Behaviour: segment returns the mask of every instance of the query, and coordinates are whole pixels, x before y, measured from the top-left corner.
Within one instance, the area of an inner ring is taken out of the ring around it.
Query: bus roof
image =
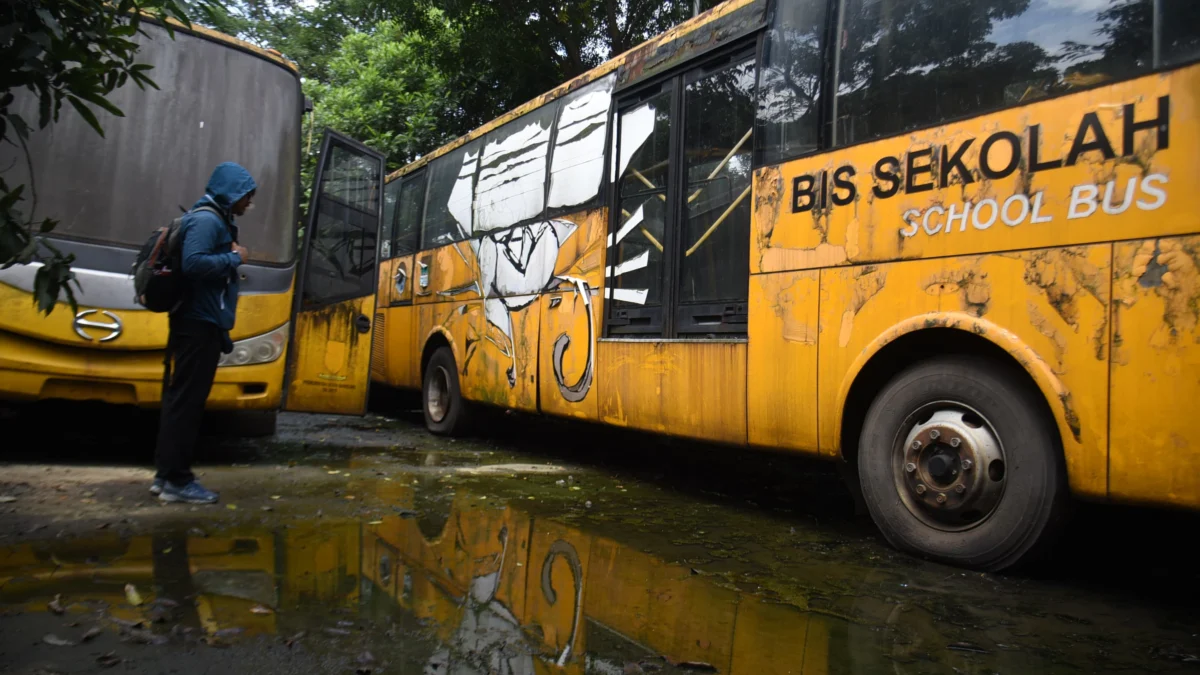
[[[177,20],[168,18],[166,23],[170,24],[170,28],[221,43],[252,54],[273,62],[289,70],[298,76],[299,74],[298,65],[284,57],[281,53],[273,49],[265,49],[221,32],[193,23],[189,26]],[[162,21],[143,12],[144,19],[160,25]]]
[[[392,173],[387,177],[389,181],[415,171],[437,158],[496,129],[504,124],[576,90],[627,65],[631,81],[639,80],[673,66],[687,57],[732,40],[760,27],[764,18],[765,0],[729,0],[666,31],[488,122]],[[706,26],[715,26],[719,24],[721,29],[711,31],[706,41],[680,41],[680,38]],[[742,24],[743,30],[731,29],[725,23]]]

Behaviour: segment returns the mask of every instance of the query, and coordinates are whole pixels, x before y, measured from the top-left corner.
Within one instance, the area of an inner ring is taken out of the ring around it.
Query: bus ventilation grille
[[[385,341],[385,314],[376,312],[375,316],[372,348],[371,369],[372,375],[377,376],[378,379],[383,379],[386,372],[386,350],[384,349]]]

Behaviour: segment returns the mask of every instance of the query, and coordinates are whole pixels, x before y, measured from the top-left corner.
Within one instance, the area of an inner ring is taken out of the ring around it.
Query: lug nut
[[[922,442],[919,440],[914,440],[911,446],[913,450],[919,450],[922,446]]]
[[[918,484],[915,489],[918,495],[919,494],[920,495],[925,493],[926,492],[926,488],[927,487],[922,484]]]
[[[956,437],[951,439],[950,439],[949,443],[951,447],[956,448],[961,445],[961,439]]]
[[[955,487],[955,491],[959,494],[963,494],[964,493],[966,489],[964,485],[959,484]]]
[[[970,471],[973,465],[972,460],[968,459],[963,459],[961,463],[962,469],[965,471]]]
[[[912,473],[916,471],[916,466],[915,464],[910,462],[906,464],[905,468],[908,473]]]
[[[933,440],[937,440],[941,437],[940,430],[934,429],[930,431],[929,436]]]
[[[945,503],[947,498],[945,494],[938,494],[936,498],[936,500],[939,504],[943,504]]]

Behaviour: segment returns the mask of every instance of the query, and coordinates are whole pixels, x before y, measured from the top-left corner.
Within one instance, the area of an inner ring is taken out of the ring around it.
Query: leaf
[[[81,639],[81,642],[88,642],[98,636],[103,632],[101,628],[97,626],[92,627],[92,628],[85,632]]]
[[[254,605],[250,610],[251,613],[258,615],[269,615],[273,613],[271,609],[262,605]]]
[[[17,501],[17,497],[12,496],[8,495],[0,495],[0,503],[12,503]]]
[[[102,137],[104,137],[104,132],[99,122],[94,113],[75,96],[68,95],[67,99],[86,122]]]
[[[54,634],[48,634],[43,637],[43,642],[55,646],[76,646],[78,643],[58,637]]]
[[[44,25],[49,28],[55,37],[59,39],[63,37],[62,29],[59,23],[50,11],[44,8],[40,8],[35,11]]]
[[[229,510],[235,511],[238,508],[236,504],[227,504],[226,507]]]
[[[124,113],[118,108],[101,95],[92,92],[86,93],[79,93],[79,97],[97,106],[102,108],[117,117],[124,117]]]
[[[61,594],[56,594],[52,601],[49,602],[47,606],[49,610],[55,614],[60,615],[65,614],[65,609],[61,602],[62,597]]]
[[[96,660],[97,664],[104,668],[111,668],[121,663],[122,659],[115,654],[115,652],[110,652],[99,656]]]
[[[133,606],[139,606],[143,604],[143,599],[133,584],[126,584],[124,589],[125,591],[127,601]]]

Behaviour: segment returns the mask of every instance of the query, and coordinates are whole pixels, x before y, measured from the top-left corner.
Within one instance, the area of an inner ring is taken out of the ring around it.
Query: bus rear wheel
[[[900,373],[880,391],[868,410],[860,439],[858,462],[860,484],[871,516],[891,544],[904,551],[957,566],[996,572],[1031,560],[1042,551],[1063,518],[1069,500],[1056,427],[1040,403],[1040,394],[1011,369],[992,362],[962,357],[943,357],[922,362]]]
[[[466,432],[469,413],[467,402],[462,397],[453,353],[449,347],[444,346],[437,349],[426,364],[423,380],[422,393],[423,409],[426,426],[434,434],[450,436],[460,436]]]

